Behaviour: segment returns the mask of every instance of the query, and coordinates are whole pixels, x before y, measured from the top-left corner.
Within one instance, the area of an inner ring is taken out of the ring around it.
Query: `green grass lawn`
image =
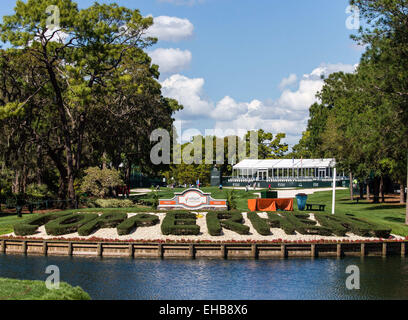
[[[79,287],[74,287],[62,281],[59,289],[51,290],[47,289],[44,281],[20,280],[4,278],[0,278],[0,300],[91,300],[89,294]]]
[[[404,225],[405,219],[405,205],[401,205],[397,203],[383,203],[375,204],[362,201],[358,203],[349,199],[349,190],[337,190],[336,195],[336,213],[352,213],[356,216],[392,229],[392,233],[405,236],[408,236],[408,226]],[[13,232],[13,226],[16,222],[23,221],[25,218],[34,216],[29,214],[24,214],[23,218],[19,218],[15,215],[0,214],[0,234],[7,234]],[[64,212],[154,212],[153,208],[141,206],[130,208],[108,209],[94,208],[74,210],[68,210]],[[331,200],[332,194],[330,190],[323,192],[318,192],[308,197],[308,203],[322,204],[326,204],[326,213],[331,213]],[[256,198],[255,193],[261,192],[252,190],[245,192],[245,190],[236,190],[237,200],[237,209],[243,212],[248,212],[247,199]],[[220,190],[216,187],[209,187],[201,189],[205,192],[210,192],[215,199],[226,199],[226,191],[231,189]],[[184,189],[178,189],[162,188],[159,193],[161,199],[169,199],[173,197],[175,192],[180,192]],[[143,197],[145,199],[152,199],[150,194]],[[295,198],[294,207],[297,211],[297,204]]]
[[[392,228],[392,233],[405,236],[408,236],[408,226],[405,225],[405,206],[398,203],[382,203],[374,204],[365,200],[358,203],[350,200],[349,190],[336,190],[336,213],[350,213],[356,216],[378,224]],[[326,191],[324,192],[319,192],[308,196],[308,203],[326,204],[326,213],[331,213],[332,191]],[[295,201],[295,207],[297,208],[296,199]]]

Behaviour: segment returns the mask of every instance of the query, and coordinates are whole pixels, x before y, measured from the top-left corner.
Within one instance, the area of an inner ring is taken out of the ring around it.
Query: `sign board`
[[[180,193],[175,193],[175,197],[171,199],[167,199],[159,200],[159,204],[158,209],[161,210],[211,210],[227,210],[227,200],[215,199],[212,198],[210,193],[204,193],[199,189],[193,188],[191,189],[187,189]]]

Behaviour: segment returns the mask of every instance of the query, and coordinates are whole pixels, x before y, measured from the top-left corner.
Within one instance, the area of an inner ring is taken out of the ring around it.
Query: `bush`
[[[48,186],[43,184],[31,184],[27,186],[26,193],[30,201],[38,201],[43,200],[43,199],[48,197],[52,197],[52,193],[48,190]]]
[[[301,234],[306,235],[312,235],[331,236],[333,231],[329,228],[322,226],[317,226],[315,221],[309,220],[308,221],[309,215],[310,214],[286,214],[285,217],[290,223],[292,223],[296,231],[297,231]]]
[[[85,170],[86,177],[85,175],[81,185],[81,192],[90,194],[99,198],[105,198],[110,192],[114,188],[120,185],[123,185],[123,182],[118,171],[114,169],[101,169],[97,167],[92,167]]]
[[[45,225],[45,228],[48,235],[53,235],[57,236],[77,232],[79,228],[93,220],[98,219],[98,214],[90,213],[78,213],[76,214],[72,214],[53,220],[52,220]]]
[[[349,229],[343,225],[345,221],[337,216],[325,214],[315,214],[315,217],[319,224],[325,227],[327,227],[331,229],[333,233],[337,236],[345,236]]]
[[[134,205],[133,201],[126,199],[98,199],[94,201],[96,207],[103,208],[127,208],[134,207]]]
[[[130,234],[133,229],[139,227],[153,226],[160,222],[160,220],[157,216],[149,214],[139,214],[127,219],[118,225],[117,228],[118,235],[126,235]]]
[[[243,217],[241,213],[236,211],[228,212],[216,211],[214,212],[208,212],[206,218],[207,222],[207,226],[209,234],[213,236],[219,236],[222,232],[222,227],[227,229],[235,232],[239,234],[249,234],[250,227],[243,225]]]
[[[30,218],[26,220],[23,222],[18,223],[13,226],[14,232],[16,235],[21,236],[32,235],[36,233],[39,227],[45,224],[54,219],[59,218],[63,216],[67,216],[69,214],[65,213],[48,213],[50,214],[45,214],[35,217]]]
[[[236,212],[231,212],[229,218],[225,220],[221,220],[221,226],[227,229],[235,232],[242,235],[246,235],[250,233],[249,232],[250,228],[242,223],[244,222],[243,218],[242,213]]]
[[[198,235],[200,232],[200,227],[196,223],[196,215],[192,213],[184,212],[171,212],[167,213],[161,225],[161,230],[163,235]]]
[[[365,237],[373,237],[386,238],[390,237],[391,229],[386,228],[371,222],[369,222],[360,218],[356,218],[355,216],[351,215],[338,215],[338,217],[344,221],[343,224],[346,228],[350,230],[351,233]]]
[[[236,194],[235,189],[230,190],[232,191],[227,191],[226,193],[226,197],[228,206],[228,210],[233,210],[237,209]]]
[[[102,228],[114,228],[119,224],[128,218],[126,213],[115,212],[113,213],[105,213],[98,217],[97,219],[93,220],[82,226],[78,229],[78,234],[81,236],[88,236],[93,232],[98,230]]]
[[[208,231],[211,236],[220,236],[222,232],[222,227],[220,223],[219,217],[217,212],[208,212],[206,216],[207,227]]]
[[[270,227],[270,226],[267,221],[267,219],[261,218],[256,212],[252,212],[247,214],[248,219],[250,220],[255,230],[261,235],[266,236],[271,234]]]
[[[292,223],[283,217],[275,213],[269,212],[266,214],[268,215],[268,219],[267,221],[269,225],[273,228],[278,228],[283,229],[286,234],[289,235],[294,235],[296,234],[295,230],[296,230]]]

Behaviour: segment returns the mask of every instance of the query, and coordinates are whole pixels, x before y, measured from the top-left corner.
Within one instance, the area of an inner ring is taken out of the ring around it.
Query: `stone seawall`
[[[355,256],[371,256],[406,255],[407,241],[396,241],[349,243],[275,243],[271,244],[259,243],[184,243],[142,243],[120,242],[67,241],[47,240],[28,240],[0,239],[0,253],[7,254],[42,255],[75,256],[125,257],[138,258],[187,258],[191,259],[198,258],[243,259],[266,259],[300,257],[332,257]]]

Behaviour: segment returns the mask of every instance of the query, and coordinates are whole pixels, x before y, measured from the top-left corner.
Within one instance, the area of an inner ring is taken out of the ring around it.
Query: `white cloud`
[[[176,73],[162,82],[162,91],[165,96],[176,99],[184,106],[183,110],[176,114],[176,118],[180,120],[196,119],[200,122],[202,117],[208,117],[214,107],[212,103],[207,99],[203,97],[203,88],[205,83],[204,79],[200,78],[192,79]]]
[[[194,30],[194,26],[188,19],[184,19],[176,17],[164,16],[158,16],[153,19],[153,24],[147,31],[146,35],[152,37],[157,37],[161,41],[165,41],[176,42],[190,38],[193,34]]]
[[[282,90],[287,87],[292,85],[296,83],[297,79],[297,76],[294,74],[290,74],[288,78],[283,78],[280,84],[279,83],[279,88]]]
[[[308,110],[313,103],[317,101],[316,93],[322,89],[323,83],[322,76],[326,77],[331,73],[340,71],[349,72],[355,72],[356,65],[334,64],[322,64],[310,73],[302,76],[298,83],[297,89],[291,90],[285,89],[278,99],[262,101],[255,99],[248,102],[241,102],[234,100],[231,96],[226,96],[215,104],[204,96],[204,78],[193,79],[180,75],[174,75],[162,82],[164,95],[174,98],[184,105],[185,109],[176,115],[176,119],[188,119],[190,127],[200,128],[204,134],[205,125],[209,125],[208,119],[213,118],[212,128],[219,129],[249,130],[262,129],[275,134],[281,132],[286,133],[287,137],[286,142],[292,145],[297,143],[306,127],[309,116]]]
[[[149,53],[150,57],[152,58],[152,62],[159,65],[159,71],[163,74],[176,73],[188,68],[192,60],[192,53],[188,50],[172,49],[174,48],[165,49],[163,48],[159,48]]]
[[[356,65],[335,64],[322,64],[316,68],[309,74],[305,74],[300,81],[298,89],[296,91],[286,90],[284,91],[278,101],[278,105],[282,107],[294,110],[308,110],[313,103],[317,101],[316,96],[315,98],[316,93],[322,89],[324,83],[323,79],[327,77],[332,73],[342,71],[348,73],[354,72],[356,68]]]

